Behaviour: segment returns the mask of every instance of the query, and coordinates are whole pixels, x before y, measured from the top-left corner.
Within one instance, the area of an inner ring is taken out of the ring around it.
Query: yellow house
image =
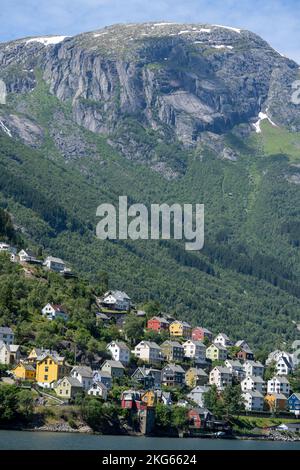
[[[50,388],[53,384],[55,382],[67,375],[69,368],[65,364],[65,358],[60,356],[47,354],[39,360],[37,360],[36,373],[36,380],[39,385],[45,388]]]
[[[15,378],[23,380],[35,380],[35,378],[36,372],[34,367],[30,364],[23,363],[19,363],[12,371],[15,377]]]
[[[148,407],[151,407],[155,405],[156,399],[156,395],[154,391],[150,390],[148,390],[142,394],[141,399],[144,403],[146,403]]]
[[[188,387],[193,388],[199,385],[204,385],[208,383],[208,376],[204,370],[199,368],[194,367],[190,367],[187,371],[185,375],[185,380],[186,384]]]
[[[286,411],[287,409],[287,400],[286,396],[280,393],[274,393],[270,394],[265,395],[265,404],[267,409],[272,412],[279,411]]]
[[[58,381],[53,388],[58,396],[65,398],[69,398],[69,399],[74,397],[79,393],[83,391],[83,387],[79,380],[73,377],[64,377],[64,378]]]
[[[169,329],[170,336],[177,337],[191,338],[192,328],[188,323],[183,321],[176,320],[170,324]]]
[[[206,358],[212,360],[210,361],[221,360],[226,360],[227,358],[227,352],[226,348],[225,348],[219,344],[211,344],[206,350]]]

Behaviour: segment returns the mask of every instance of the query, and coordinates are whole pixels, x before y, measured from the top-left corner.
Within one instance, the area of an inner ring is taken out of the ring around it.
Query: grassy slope
[[[283,340],[292,340],[296,334],[292,320],[300,321],[300,301],[284,289],[280,289],[257,276],[241,274],[240,269],[222,261],[217,262],[204,253],[193,253],[193,261],[204,261],[215,271],[215,275],[208,274],[206,269],[176,258],[167,244],[153,241],[145,242],[103,242],[96,240],[94,235],[96,207],[103,202],[117,202],[119,195],[128,195],[131,202],[180,202],[204,202],[206,213],[206,243],[213,243],[232,251],[232,258],[241,257],[246,249],[253,263],[263,256],[271,256],[289,272],[295,283],[299,282],[299,248],[293,245],[282,227],[289,221],[300,221],[299,207],[300,197],[299,187],[286,182],[285,175],[289,168],[288,158],[293,162],[297,159],[297,135],[263,124],[263,135],[251,137],[248,146],[229,135],[229,142],[242,154],[238,162],[221,161],[209,154],[201,163],[198,151],[187,155],[187,170],[184,176],[174,181],[167,181],[147,167],[125,160],[107,144],[105,139],[82,129],[77,129],[90,145],[96,146],[98,158],[89,155],[68,161],[64,160],[55,147],[48,131],[54,112],[58,109],[66,115],[66,126],[64,131],[68,132],[70,109],[69,103],[62,104],[49,93],[44,83],[39,79],[39,86],[29,95],[21,98],[26,104],[29,116],[34,116],[47,132],[43,147],[38,150],[27,149],[22,143],[17,145],[1,133],[0,162],[8,173],[34,189],[33,202],[23,197],[16,198],[14,187],[8,193],[2,192],[1,201],[14,215],[18,224],[25,227],[30,239],[69,261],[76,268],[92,278],[100,269],[109,272],[111,287],[119,287],[128,291],[131,296],[139,301],[158,299],[164,307],[176,312],[195,323],[202,323],[215,330],[224,330],[235,337],[247,336],[251,344],[270,347],[279,346]],[[67,217],[59,230],[45,219],[45,215],[35,202],[35,197],[44,197],[52,215],[58,206]],[[15,109],[21,97],[15,97],[10,108]],[[286,158],[273,156],[279,153],[288,154]]]

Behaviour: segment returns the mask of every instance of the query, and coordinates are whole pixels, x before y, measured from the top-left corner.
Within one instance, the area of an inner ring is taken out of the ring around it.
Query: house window
[[[48,379],[48,375],[44,375],[44,380],[47,381]]]

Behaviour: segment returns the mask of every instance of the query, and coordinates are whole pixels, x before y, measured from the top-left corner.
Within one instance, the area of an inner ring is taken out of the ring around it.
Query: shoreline
[[[271,436],[263,436],[237,435],[233,434],[228,436],[217,437],[210,434],[191,435],[185,434],[186,435],[163,434],[151,434],[147,435],[137,432],[111,433],[105,433],[92,430],[89,426],[85,425],[76,429],[71,428],[69,425],[54,425],[46,425],[39,427],[19,427],[21,426],[0,427],[0,431],[15,431],[32,433],[37,432],[45,432],[60,434],[78,434],[98,436],[127,437],[136,437],[159,438],[189,439],[226,440],[242,440],[277,442],[300,442],[300,436],[294,436],[292,437],[278,434]]]

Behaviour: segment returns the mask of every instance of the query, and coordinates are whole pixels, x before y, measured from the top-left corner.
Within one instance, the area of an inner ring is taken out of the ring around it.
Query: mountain
[[[162,307],[194,323],[202,323],[214,330],[224,330],[235,339],[246,336],[252,345],[267,349],[296,338],[300,312],[300,262],[300,106],[292,100],[295,84],[299,78],[299,65],[275,52],[264,40],[251,32],[217,25],[149,23],[117,25],[72,37],[27,38],[0,44],[0,197],[0,205],[11,214],[15,227],[30,244],[65,259],[78,271],[95,282],[107,271],[110,285],[125,290],[138,302],[158,299]],[[205,203],[205,246],[201,252],[186,252],[180,241],[100,241],[95,238],[96,207],[103,202],[117,204],[119,195],[127,195],[130,203]]]

